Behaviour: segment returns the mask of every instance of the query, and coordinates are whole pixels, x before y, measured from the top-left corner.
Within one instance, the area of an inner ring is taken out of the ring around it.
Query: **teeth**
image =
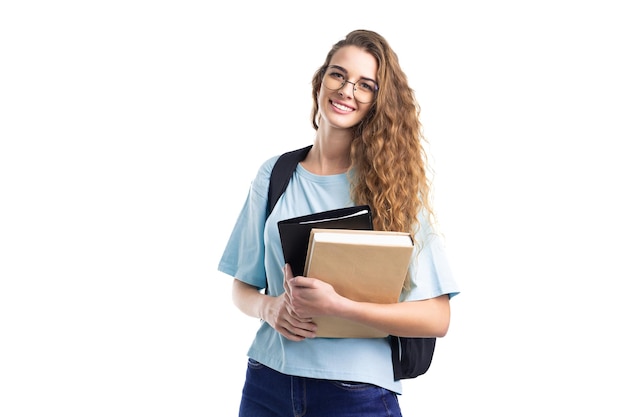
[[[340,104],[334,102],[331,104],[337,108],[344,111],[351,111],[352,109],[346,106],[344,106]]]

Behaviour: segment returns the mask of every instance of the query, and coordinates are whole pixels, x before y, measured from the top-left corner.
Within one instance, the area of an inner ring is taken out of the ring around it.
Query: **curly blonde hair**
[[[317,99],[324,73],[333,56],[340,48],[351,45],[361,48],[375,57],[378,63],[377,77],[379,89],[375,102],[364,119],[353,128],[354,136],[351,147],[352,181],[351,193],[354,204],[368,204],[372,209],[375,230],[401,231],[413,234],[419,224],[419,213],[424,212],[428,219],[434,217],[430,198],[430,181],[427,175],[428,168],[421,123],[419,119],[420,109],[406,76],[399,64],[398,57],[383,37],[373,31],[357,30],[351,32],[342,40],[336,43],[329,52],[324,63],[315,73],[312,81],[313,91],[312,125],[316,131],[319,127],[316,121],[319,108]]]

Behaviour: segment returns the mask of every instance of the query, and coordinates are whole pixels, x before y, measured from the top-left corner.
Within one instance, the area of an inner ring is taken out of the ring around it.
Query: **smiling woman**
[[[240,416],[286,416],[306,410],[307,416],[402,416],[397,396],[402,392],[401,381],[394,378],[389,337],[355,338],[330,338],[317,336],[316,316],[333,316],[376,328],[380,334],[414,337],[442,337],[447,333],[450,319],[449,299],[459,292],[438,235],[432,224],[433,212],[417,102],[394,53],[384,38],[374,31],[355,30],[334,45],[312,79],[313,107],[311,117],[316,139],[295,171],[286,189],[268,217],[266,210],[270,174],[277,160],[278,154],[261,164],[222,256],[218,269],[233,278],[233,302],[244,314],[261,319],[261,325],[248,351],[248,367],[240,404]],[[294,277],[289,264],[285,264],[277,226],[279,220],[355,205],[370,205],[374,229],[408,233],[416,243],[401,295],[397,301],[390,304],[351,300],[339,294],[320,277]]]
[[[318,70],[313,81],[321,79],[322,83],[317,89],[317,111],[319,118],[326,122],[316,125],[318,137],[321,132],[319,127],[330,129],[334,127],[339,128],[331,134],[343,136],[349,142],[351,138],[351,130],[355,125],[362,123],[373,107],[379,88],[376,82],[378,66],[378,62],[373,55],[354,45],[347,45],[334,53],[329,63]],[[305,167],[315,170],[316,166],[305,159]],[[353,82],[348,78],[353,76]]]

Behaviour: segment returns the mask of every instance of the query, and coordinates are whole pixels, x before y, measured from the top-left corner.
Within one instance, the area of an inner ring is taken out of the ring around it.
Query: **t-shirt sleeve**
[[[458,294],[460,291],[449,262],[442,237],[437,233],[433,229],[427,221],[422,221],[422,225],[416,234],[416,252],[412,262],[409,268],[409,272],[411,280],[411,286],[410,290],[404,290],[401,295],[401,301],[407,301],[420,300],[432,298],[447,294],[451,298]]]
[[[245,202],[239,214],[223,253],[218,266],[218,270],[258,288],[266,288],[266,273],[264,261],[265,255],[264,235],[266,216],[267,197],[270,173],[276,158],[272,158],[261,165],[256,176],[252,182]]]

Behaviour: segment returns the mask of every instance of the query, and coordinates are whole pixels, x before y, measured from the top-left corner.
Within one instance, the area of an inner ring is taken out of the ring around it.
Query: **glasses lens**
[[[356,100],[363,103],[369,103],[373,101],[377,90],[377,85],[373,81],[369,80],[361,79],[355,83],[354,90],[354,95]]]
[[[362,103],[369,103],[374,101],[378,87],[376,83],[370,80],[365,79],[361,79],[354,83],[347,81],[345,73],[333,68],[328,68],[323,77],[323,84],[327,89],[335,91],[341,89],[347,82],[353,85],[354,97],[356,100]]]
[[[332,68],[326,70],[324,75],[323,82],[324,86],[330,90],[338,90],[344,86],[346,78],[344,73],[336,70]]]

